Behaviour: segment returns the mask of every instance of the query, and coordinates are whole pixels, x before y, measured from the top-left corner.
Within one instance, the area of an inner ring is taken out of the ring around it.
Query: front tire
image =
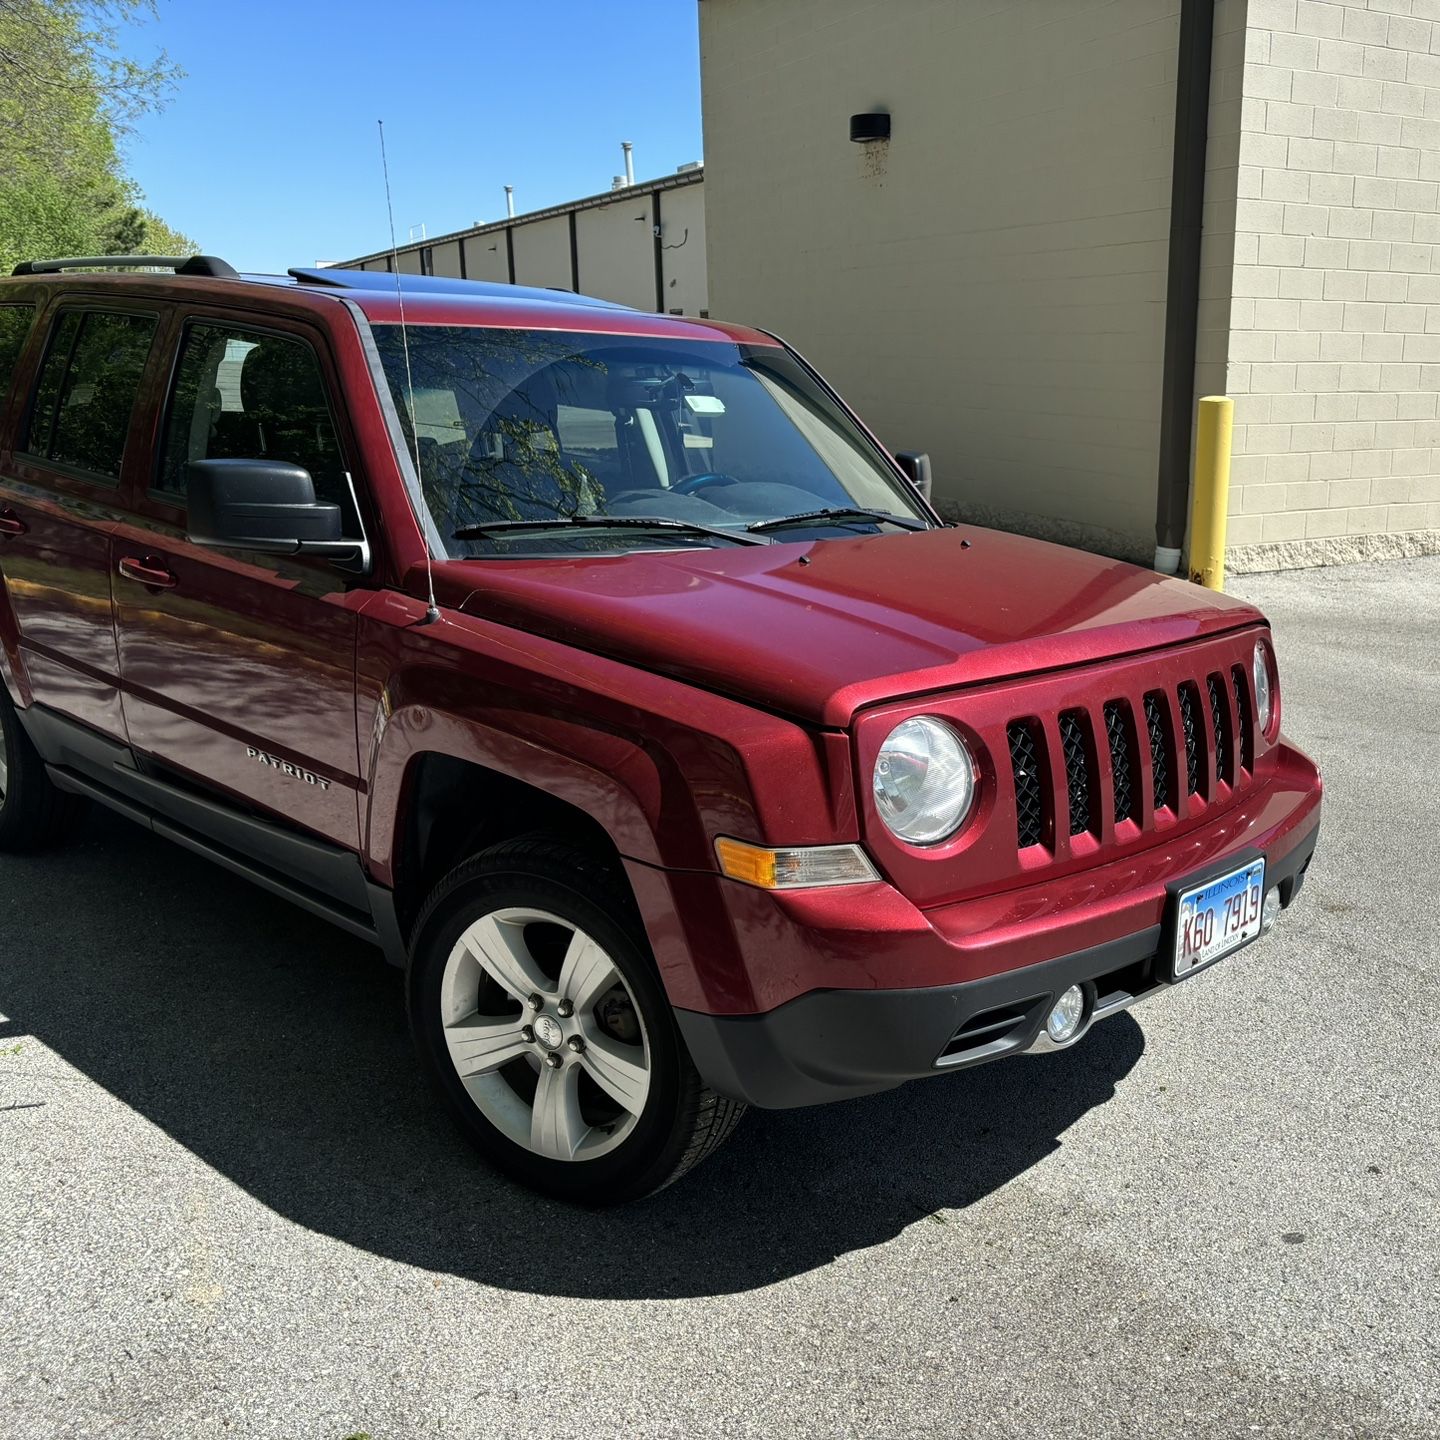
[[[417,922],[408,987],[411,1026],[424,1067],[467,1137],[498,1167],[531,1188],[568,1200],[600,1206],[639,1198],[675,1181],[724,1142],[746,1108],[705,1088],[684,1048],[623,880],[594,859],[549,841],[525,840],[500,844],[457,867],[434,891]]]

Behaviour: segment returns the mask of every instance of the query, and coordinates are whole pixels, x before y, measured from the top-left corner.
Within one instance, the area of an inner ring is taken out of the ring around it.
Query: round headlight
[[[975,791],[975,767],[971,754],[958,734],[942,721],[929,717],[916,717],[902,721],[890,733],[879,750],[871,783],[877,810],[886,827],[899,838],[915,844],[930,844],[943,840],[959,828],[971,808]]]
[[[1274,711],[1270,658],[1266,642],[1260,639],[1254,647],[1252,666],[1258,728],[1262,734],[1269,735]]]

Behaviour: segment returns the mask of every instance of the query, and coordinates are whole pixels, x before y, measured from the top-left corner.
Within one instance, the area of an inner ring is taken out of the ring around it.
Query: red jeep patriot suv
[[[768,333],[521,288],[321,269],[243,278],[217,259],[28,262],[0,288],[0,850],[37,848],[59,836],[85,799],[97,801],[373,942],[406,971],[410,1017],[421,1060],[463,1131],[498,1165],[538,1189],[594,1203],[638,1197],[674,1179],[722,1142],[748,1104],[787,1108],[865,1094],[1003,1056],[1076,1043],[1097,1022],[1254,940],[1295,897],[1316,842],[1322,789],[1316,767],[1281,735],[1276,664],[1264,616],[1236,600],[1086,553],[937,519],[923,455],[889,456],[805,361]]]

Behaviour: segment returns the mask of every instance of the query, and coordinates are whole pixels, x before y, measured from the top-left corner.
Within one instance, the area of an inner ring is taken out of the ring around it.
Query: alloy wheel
[[[565,1162],[592,1160],[618,1147],[633,1131],[651,1090],[650,1043],[636,1002],[614,960],[591,936],[553,913],[528,907],[492,910],[466,928],[447,957],[441,985],[441,1017],[449,1056],[465,1089],[484,1117],[510,1140],[537,1155]]]
[[[0,721],[0,807],[4,807],[9,785],[8,756],[6,730],[4,724]]]

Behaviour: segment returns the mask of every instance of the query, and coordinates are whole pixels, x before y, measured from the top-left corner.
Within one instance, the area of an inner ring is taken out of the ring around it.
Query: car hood
[[[823,725],[842,728],[862,705],[1182,643],[1263,619],[1257,610],[1226,596],[1122,562],[1002,532],[966,527],[840,540],[684,551],[642,551],[618,556],[448,562],[443,569],[470,589],[460,609]]]

